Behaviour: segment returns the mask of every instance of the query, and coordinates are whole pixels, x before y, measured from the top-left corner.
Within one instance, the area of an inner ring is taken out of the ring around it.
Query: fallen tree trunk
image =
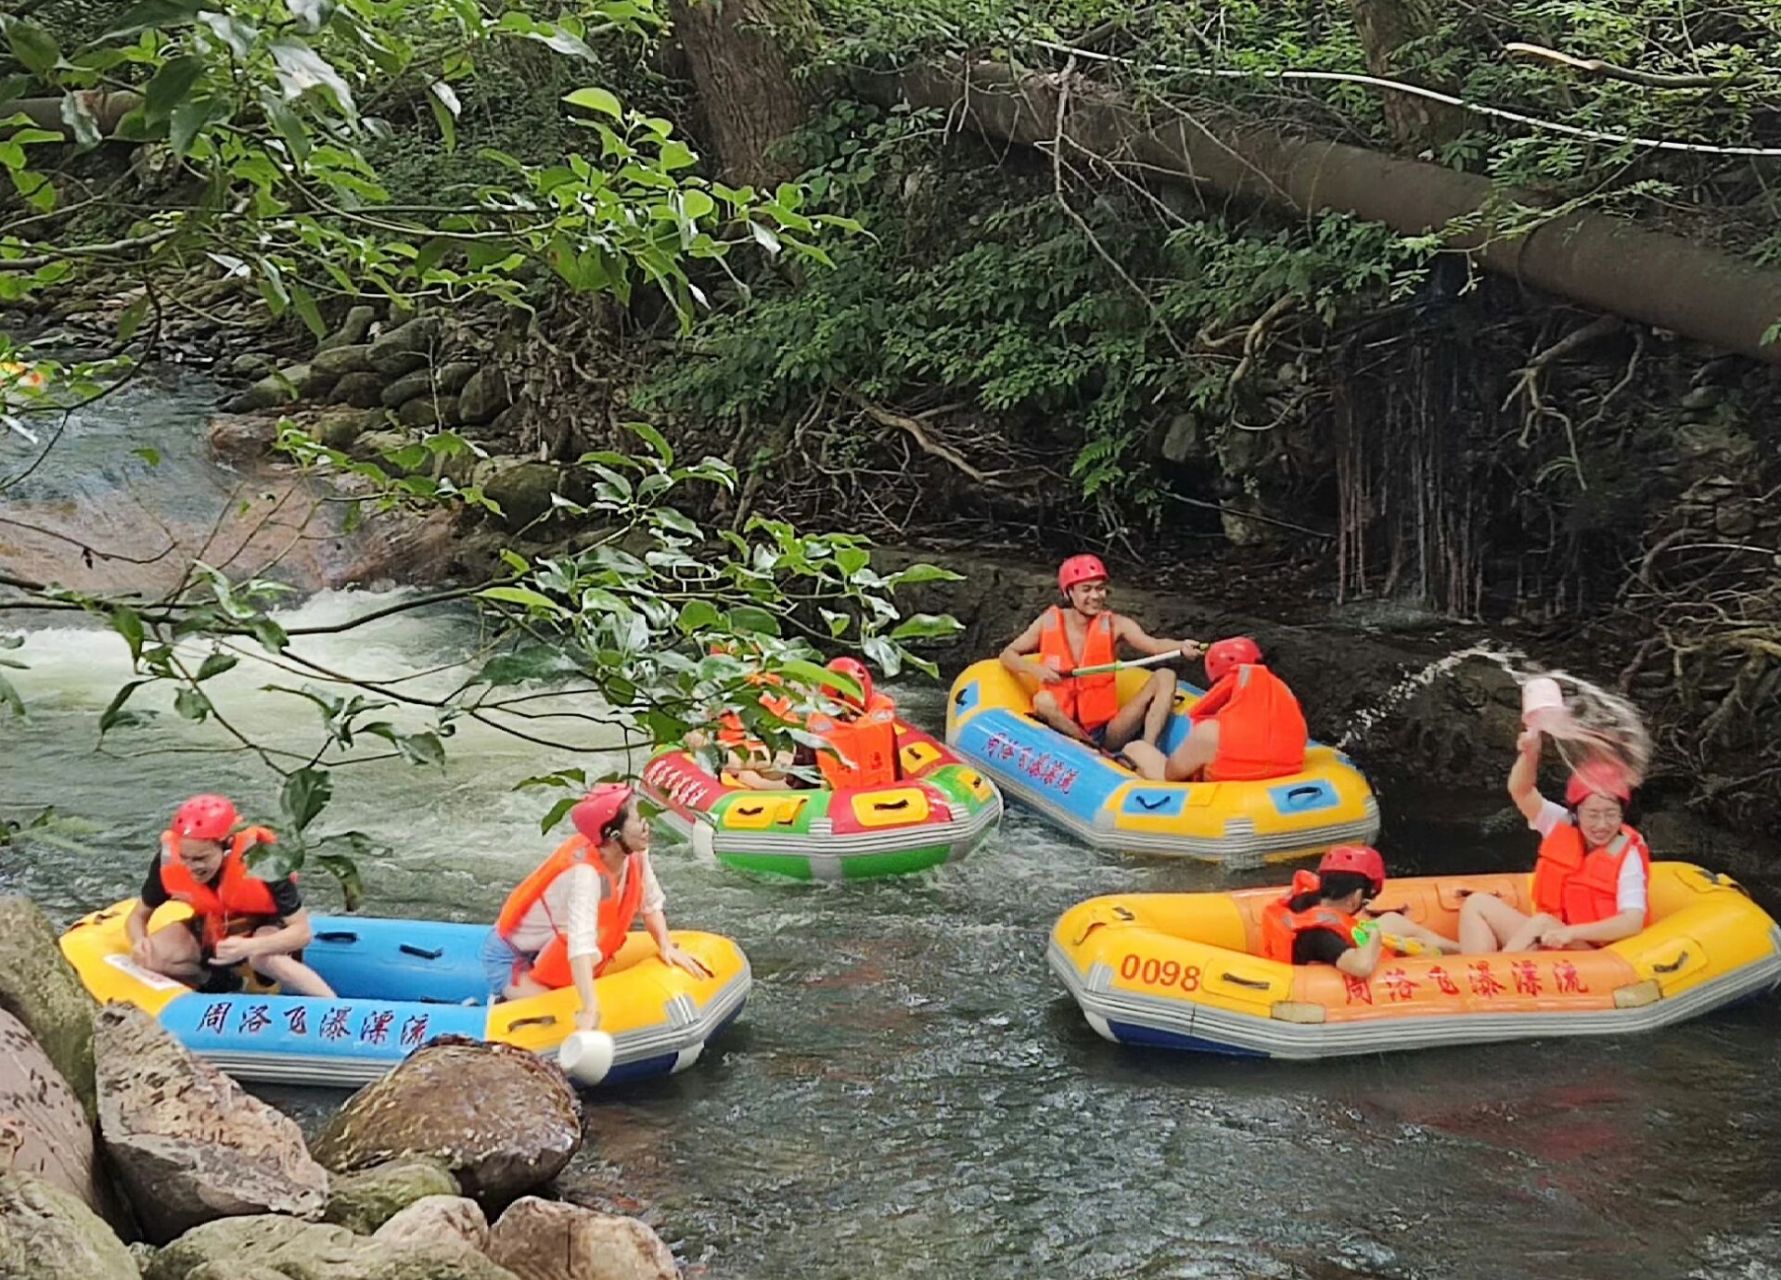
[[[130,90],[100,91],[80,91],[102,137],[109,141],[124,116],[144,104],[142,96]],[[0,108],[0,114],[22,114],[33,127],[69,134],[62,115],[64,100],[62,96],[16,99]]]
[[[1450,235],[1451,247],[1470,251],[1487,268],[1580,304],[1781,365],[1781,341],[1764,337],[1781,326],[1781,274],[1670,234],[1647,230],[1612,215],[1584,211],[1561,216],[1513,239],[1492,230],[1490,180],[1421,162],[1331,142],[1291,137],[1277,130],[1175,116],[1159,122],[1098,86],[1075,83],[1060,120],[1065,144],[1151,179],[1183,184],[1305,212],[1346,211],[1410,235],[1436,231],[1468,216],[1483,219],[1478,227]],[[874,100],[953,110],[988,137],[1036,146],[1054,143],[1063,84],[1057,76],[1019,74],[998,63],[978,63],[965,68],[923,68],[866,77],[862,90]],[[1522,204],[1539,205],[1535,196],[1510,192]]]

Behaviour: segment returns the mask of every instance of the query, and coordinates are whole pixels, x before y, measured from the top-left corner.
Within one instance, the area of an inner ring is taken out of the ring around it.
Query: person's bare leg
[[[1152,696],[1145,714],[1143,740],[1153,747],[1158,744],[1173,711],[1177,681],[1176,673],[1166,670],[1160,670],[1152,673],[1144,689]]]
[[[1475,892],[1468,895],[1462,903],[1459,920],[1458,937],[1461,953],[1469,955],[1491,954],[1503,949],[1503,943],[1530,920],[1528,916],[1491,894]]]
[[[1056,700],[1050,693],[1042,691],[1033,696],[1033,714],[1047,725],[1062,734],[1092,746],[1094,742],[1084,730],[1067,714],[1063,713]]]
[[[1457,941],[1418,924],[1399,912],[1387,912],[1371,918],[1385,934],[1416,941],[1445,954],[1459,952],[1460,946]]]
[[[1195,723],[1187,737],[1167,758],[1165,777],[1172,781],[1193,781],[1216,758],[1219,739],[1219,727],[1215,720]]]
[[[1160,749],[1143,740],[1133,740],[1124,746],[1121,753],[1139,775],[1147,781],[1161,781],[1165,780],[1167,760]]]
[[[511,1000],[546,994],[553,990],[531,977],[529,970],[509,983],[503,991],[503,999]]]
[[[145,967],[153,972],[195,986],[205,976],[202,954],[198,941],[184,924],[175,924],[156,929],[145,937],[148,953]]]
[[[1560,926],[1562,922],[1557,918],[1548,914],[1537,914],[1528,918],[1524,924],[1504,940],[1502,948],[1503,952],[1525,952],[1539,949],[1539,939],[1546,931]]]
[[[282,994],[329,998],[337,994],[313,968],[288,953],[256,957],[251,963],[254,970],[264,977],[279,984]]]

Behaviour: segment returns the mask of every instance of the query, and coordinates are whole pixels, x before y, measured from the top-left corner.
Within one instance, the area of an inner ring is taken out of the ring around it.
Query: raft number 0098
[[[1120,964],[1120,977],[1127,981],[1140,981],[1146,985],[1179,986],[1182,990],[1190,992],[1200,989],[1202,972],[1199,965],[1183,965],[1173,960],[1159,960],[1153,957],[1142,957],[1134,953],[1125,955]]]

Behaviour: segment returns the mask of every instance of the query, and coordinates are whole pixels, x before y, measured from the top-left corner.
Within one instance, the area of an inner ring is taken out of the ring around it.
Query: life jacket
[[[1312,929],[1327,929],[1335,932],[1351,946],[1355,945],[1353,933],[1358,922],[1354,916],[1343,913],[1317,902],[1302,910],[1294,911],[1290,903],[1303,894],[1316,891],[1319,882],[1314,872],[1296,872],[1291,888],[1280,899],[1264,908],[1261,918],[1262,954],[1264,958],[1289,964],[1293,963],[1293,946],[1298,935]]]
[[[179,838],[170,830],[162,833],[161,883],[171,898],[188,904],[201,924],[201,947],[207,956],[224,937],[249,934],[263,924],[278,919],[278,910],[269,884],[246,869],[245,857],[247,850],[257,844],[276,844],[276,835],[264,827],[248,827],[234,836],[213,883],[200,883],[179,855]]]
[[[720,716],[716,736],[717,742],[731,749],[763,746],[756,740],[751,738],[740,716],[735,711],[727,711]],[[760,705],[773,715],[789,724],[796,724],[798,719],[793,713],[794,699],[788,696],[765,690],[759,696]],[[784,682],[777,674],[758,672],[745,676],[745,682],[754,685],[780,685]]]
[[[1541,842],[1534,875],[1533,892],[1535,911],[1558,917],[1565,925],[1586,925],[1616,916],[1619,877],[1626,857],[1637,855],[1649,883],[1650,851],[1639,832],[1625,824],[1604,847],[1586,851],[1582,833],[1572,821],[1558,824]],[[1645,923],[1650,924],[1650,903],[1647,895]]]
[[[631,853],[621,869],[624,880],[622,890],[602,863],[592,842],[578,834],[567,840],[508,896],[496,920],[496,932],[505,939],[510,938],[534,905],[543,903],[554,935],[529,966],[529,976],[547,987],[560,988],[573,985],[565,927],[551,916],[545,895],[556,878],[581,863],[592,865],[604,882],[597,918],[597,944],[602,958],[594,973],[603,972],[623,945],[641,904],[645,880],[643,854]]]
[[[885,786],[897,781],[900,775],[896,728],[896,704],[888,695],[874,694],[863,712],[848,720],[839,720],[825,714],[812,715],[808,725],[810,731],[825,738],[835,750],[818,752],[817,760],[825,779],[835,789]]]
[[[1041,625],[1039,654],[1044,665],[1061,673],[1082,666],[1097,666],[1116,661],[1114,614],[1103,612],[1089,620],[1082,654],[1078,656],[1071,651],[1064,613],[1061,607],[1053,606],[1047,612]],[[1045,688],[1056,700],[1060,709],[1072,717],[1083,730],[1091,733],[1113,719],[1120,707],[1116,677],[1112,672],[1080,677],[1068,677]]]
[[[1191,718],[1196,722],[1215,717],[1219,727],[1218,753],[1203,773],[1206,781],[1242,781],[1267,779],[1299,772],[1303,767],[1308,730],[1300,705],[1288,686],[1262,664],[1244,664],[1222,677],[1193,708]]]

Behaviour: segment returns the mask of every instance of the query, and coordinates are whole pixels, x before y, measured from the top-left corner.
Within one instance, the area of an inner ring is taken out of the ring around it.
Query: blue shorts
[[[485,938],[480,955],[493,1000],[500,999],[508,986],[520,971],[536,959],[536,954],[528,955],[517,950],[495,929],[491,929]]]

